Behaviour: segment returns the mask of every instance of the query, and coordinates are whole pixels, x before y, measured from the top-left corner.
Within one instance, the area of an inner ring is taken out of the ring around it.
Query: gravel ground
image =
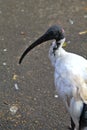
[[[86,58],[87,54],[87,33],[84,31],[87,31],[87,0],[66,0],[68,1],[62,0],[47,0],[49,1],[41,0],[0,0],[0,49],[1,49],[0,53],[1,57],[0,62],[0,130],[67,130],[67,127],[70,123],[69,115],[66,111],[61,101],[57,95],[54,85],[53,74],[53,69],[48,58],[48,52],[50,43],[39,46],[33,50],[26,57],[21,65],[18,64],[18,61],[22,53],[25,49],[27,47],[47,30],[50,26],[54,24],[58,24],[62,25],[65,30],[66,34],[66,40],[69,44],[65,49],[68,51],[76,53],[81,55]],[[84,32],[80,34],[80,32]]]

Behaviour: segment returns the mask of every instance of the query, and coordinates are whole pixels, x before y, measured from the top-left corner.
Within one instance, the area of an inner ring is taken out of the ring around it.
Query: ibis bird
[[[59,95],[63,101],[71,118],[71,130],[87,130],[87,60],[81,56],[73,53],[68,52],[63,49],[63,46],[65,42],[65,36],[64,29],[58,25],[53,25],[39,38],[26,49],[22,55],[19,61],[19,65],[28,52],[38,45],[42,43],[50,40],[54,40],[51,45],[49,51],[49,58],[54,68],[54,81],[56,89]]]

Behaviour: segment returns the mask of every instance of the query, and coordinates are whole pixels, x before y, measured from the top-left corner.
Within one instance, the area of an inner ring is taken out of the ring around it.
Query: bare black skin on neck
[[[58,49],[61,44],[62,43],[57,43],[56,41],[56,47],[53,48],[53,52],[55,56],[55,51]]]

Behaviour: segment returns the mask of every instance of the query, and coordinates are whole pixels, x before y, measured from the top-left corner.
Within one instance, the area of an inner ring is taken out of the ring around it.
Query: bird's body
[[[79,120],[83,107],[83,101],[86,102],[87,100],[87,68],[87,60],[81,56],[73,53],[66,52],[62,47],[58,48],[55,52],[55,54],[53,53],[53,49],[55,45],[55,43],[54,41],[50,48],[49,53],[49,57],[55,70],[54,73],[54,79],[56,88],[58,93],[64,102],[67,109],[71,116],[74,121],[75,124],[78,130],[79,126]]]
[[[53,26],[49,28],[46,33],[39,38],[26,49],[22,55],[19,61],[19,63],[21,63],[23,59],[30,50],[31,50],[38,45],[46,41],[55,39],[55,42],[53,42],[50,48],[49,53],[49,57],[53,66],[54,66],[54,80],[57,91],[60,96],[64,102],[65,105],[69,113],[71,118],[71,122],[72,130],[87,130],[87,92],[87,60],[81,56],[78,55],[73,53],[66,52],[62,47],[65,41],[64,30],[64,29],[59,26]]]
[[[83,83],[83,82],[87,84],[87,60],[80,56],[75,54],[66,52],[62,47],[60,51],[59,48],[57,51],[56,49],[55,55],[53,54],[54,55],[54,59],[52,59],[54,63],[51,64],[54,64],[55,72],[55,86],[61,86],[57,89],[60,89],[60,93],[59,91],[60,95],[62,95],[62,97],[65,93],[69,93],[74,92],[71,90],[75,88],[73,87],[80,88],[80,85],[84,84]],[[70,88],[71,92],[68,92]],[[64,90],[64,94],[63,92]]]

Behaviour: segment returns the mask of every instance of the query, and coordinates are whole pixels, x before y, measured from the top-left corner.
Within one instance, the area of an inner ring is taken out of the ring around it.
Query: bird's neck
[[[56,47],[58,47],[56,51],[55,52],[56,55],[58,56],[62,56],[66,54],[66,51],[62,48],[65,41],[65,37],[64,39],[60,40],[57,45],[59,45]]]
[[[60,47],[54,52],[56,53],[51,53],[53,52],[49,51],[49,58],[53,66],[55,67],[56,62],[58,59],[63,57],[67,52],[61,47]]]
[[[57,50],[55,51],[56,57],[59,57],[64,56],[67,52],[61,47],[63,46],[59,46]]]

